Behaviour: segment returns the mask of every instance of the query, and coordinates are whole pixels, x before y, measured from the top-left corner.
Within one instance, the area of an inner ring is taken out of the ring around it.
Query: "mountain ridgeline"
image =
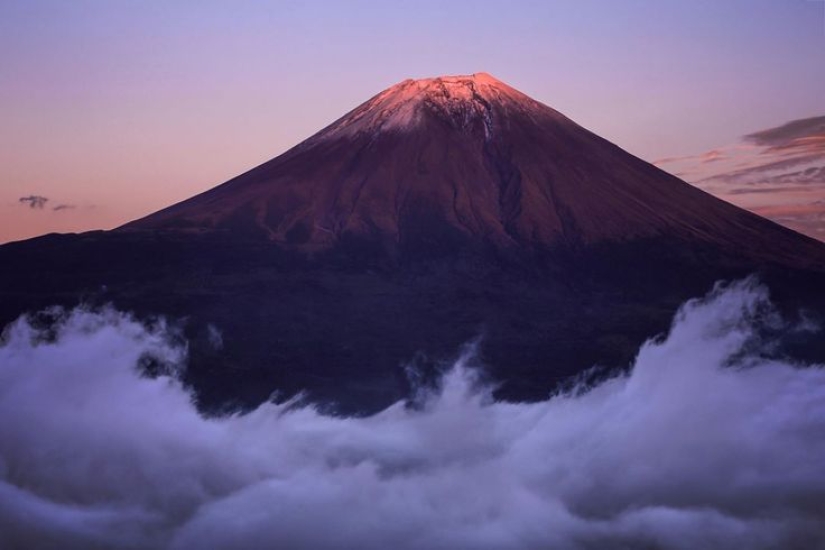
[[[825,246],[711,196],[637,158],[487,74],[404,81],[385,90],[289,151],[219,186],[112,231],[42,237],[0,246],[0,322],[51,304],[111,304],[144,317],[163,315],[180,320],[191,349],[187,377],[204,408],[253,405],[277,392],[284,397],[299,391],[343,411],[372,411],[408,394],[411,368],[428,379],[467,342],[477,339],[486,375],[498,382],[501,399],[538,399],[593,366],[625,367],[643,340],[665,331],[676,307],[687,298],[705,293],[715,281],[757,274],[768,284],[780,306],[791,315],[803,307],[813,320],[825,313]],[[825,358],[821,343],[788,342],[777,352]]]

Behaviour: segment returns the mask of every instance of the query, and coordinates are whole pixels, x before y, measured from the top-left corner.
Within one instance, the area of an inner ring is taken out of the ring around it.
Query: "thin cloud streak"
[[[45,204],[50,200],[46,197],[38,195],[31,195],[19,198],[19,203],[26,205],[32,209],[38,209],[42,210],[45,206]]]
[[[726,200],[814,238],[825,240],[825,206],[822,201],[825,196],[825,115],[793,121],[744,136],[740,144],[715,149],[699,155],[665,158],[653,163],[701,188]]]

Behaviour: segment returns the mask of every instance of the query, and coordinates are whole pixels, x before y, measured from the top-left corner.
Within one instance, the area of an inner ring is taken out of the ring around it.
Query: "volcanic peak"
[[[402,131],[409,130],[417,126],[428,113],[454,122],[461,127],[467,127],[475,120],[483,119],[486,136],[490,137],[494,124],[494,110],[498,108],[526,111],[539,111],[561,116],[550,108],[537,102],[487,73],[482,72],[469,75],[457,75],[418,79],[407,79],[381,92],[325,129],[316,136],[321,139],[364,134],[374,134],[386,130]]]
[[[266,239],[282,247],[311,254],[326,250],[346,255],[355,249],[398,258],[420,258],[437,250],[452,255],[458,251],[491,249],[545,253],[562,248],[575,250],[600,243],[622,243],[663,238],[691,249],[711,249],[749,259],[796,263],[805,257],[822,258],[821,245],[815,246],[798,235],[723,202],[637,158],[574,123],[556,111],[484,73],[403,81],[376,95],[312,137],[266,163],[215,188],[120,228],[130,230],[215,234],[246,239]]]

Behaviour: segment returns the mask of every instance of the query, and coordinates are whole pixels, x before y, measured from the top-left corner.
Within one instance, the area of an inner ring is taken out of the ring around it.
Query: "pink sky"
[[[368,1],[291,3],[151,2],[13,0],[0,5],[0,221],[0,242],[59,232],[112,228],[212,187],[286,150],[377,92],[405,78],[487,71],[646,160],[697,156],[714,149],[737,145],[741,136],[793,120],[825,114],[825,3],[789,0],[732,0],[728,2],[692,2],[565,0],[554,2],[422,2],[411,5]],[[34,195],[49,198],[41,209],[19,199]]]

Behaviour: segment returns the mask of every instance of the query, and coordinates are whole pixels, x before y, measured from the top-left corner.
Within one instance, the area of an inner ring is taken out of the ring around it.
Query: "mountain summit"
[[[452,119],[458,127],[468,127],[475,122],[481,122],[487,131],[485,137],[490,140],[494,131],[492,111],[494,105],[523,110],[547,108],[486,73],[462,76],[446,76],[416,80],[408,79],[382,92],[318,134],[317,138],[328,138],[345,133],[351,135],[362,133],[373,134],[390,130],[412,130],[422,119],[424,106],[446,119]]]
[[[594,366],[626,367],[644,340],[666,331],[678,305],[705,292],[717,281],[758,273],[787,312],[805,307],[811,319],[825,320],[825,246],[715,198],[633,156],[491,76],[483,73],[402,82],[385,90],[282,155],[211,190],[112,231],[50,236],[0,246],[0,324],[22,313],[51,305],[110,304],[148,319],[161,315],[182,320],[191,355],[186,377],[203,408],[254,405],[272,396],[306,392],[313,400],[338,403],[346,411],[371,411],[410,394],[409,372],[425,380],[468,342],[480,338],[477,348],[488,375],[497,382],[499,399],[538,399]],[[792,351],[807,354],[811,362],[825,361],[825,343],[798,341]]]
[[[561,245],[581,245],[667,235],[686,239],[712,242],[729,249],[764,256],[766,240],[773,241],[774,254],[785,255],[791,243],[803,243],[795,234],[723,202],[642,161],[567,119],[563,115],[487,74],[406,80],[385,90],[286,153],[207,192],[122,227],[126,230],[213,232],[262,238],[288,248],[315,252],[358,240],[393,254],[433,247],[453,249],[474,245],[480,247],[546,249]]]

